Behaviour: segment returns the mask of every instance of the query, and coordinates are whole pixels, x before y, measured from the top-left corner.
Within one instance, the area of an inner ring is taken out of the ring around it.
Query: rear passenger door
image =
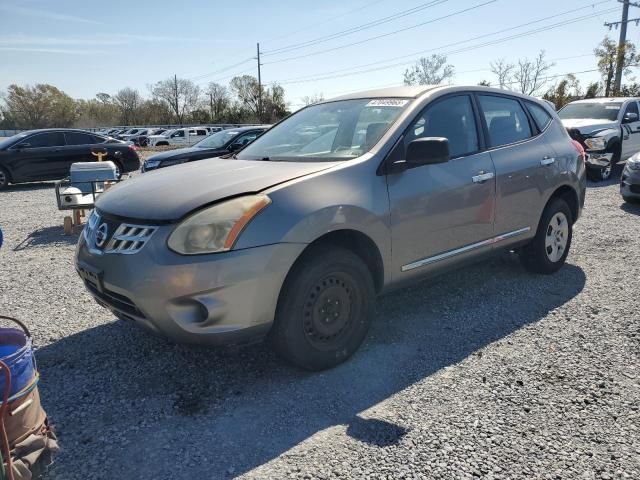
[[[545,138],[544,132],[540,133],[525,111],[524,105],[518,98],[493,94],[477,94],[489,151],[496,170],[496,202],[495,233],[501,240],[500,245],[504,246],[535,234],[540,214],[540,206],[544,199],[549,183],[554,179],[555,153]]]
[[[66,143],[65,152],[66,171],[69,171],[71,164],[79,162],[93,162],[98,160],[98,157],[92,155],[91,150],[95,142],[95,136],[88,133],[80,132],[65,132]]]
[[[450,160],[446,163],[427,165],[409,169],[401,173],[387,175],[387,180],[390,203],[390,216],[394,270],[400,279],[407,279],[440,269],[479,253],[491,251],[494,217],[495,175],[490,155],[481,151],[481,140],[471,95],[458,94],[431,102],[416,118],[392,153],[402,159],[410,142],[422,137],[444,137],[449,140]]]

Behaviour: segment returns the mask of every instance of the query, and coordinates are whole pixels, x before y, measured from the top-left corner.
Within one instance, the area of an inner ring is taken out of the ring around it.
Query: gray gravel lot
[[[35,335],[44,405],[57,430],[62,449],[48,477],[56,479],[203,479],[242,476],[249,478],[530,478],[575,479],[640,478],[640,205],[623,205],[616,182],[589,185],[585,215],[577,225],[568,264],[554,277],[531,276],[522,269],[514,255],[510,254],[380,298],[372,332],[360,352],[349,362],[333,370],[313,375],[282,364],[264,345],[218,350],[175,345],[118,320],[91,300],[74,271],[72,257],[77,236],[62,236],[62,214],[56,210],[51,183],[14,186],[0,193],[0,225],[5,233],[5,245],[0,251],[0,312],[26,320]]]

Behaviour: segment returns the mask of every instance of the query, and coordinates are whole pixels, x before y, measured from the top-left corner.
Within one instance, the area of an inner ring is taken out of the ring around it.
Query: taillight
[[[571,141],[574,147],[579,154],[581,159],[583,161],[583,165],[586,161],[586,156],[585,151],[581,144],[577,141],[573,139]]]

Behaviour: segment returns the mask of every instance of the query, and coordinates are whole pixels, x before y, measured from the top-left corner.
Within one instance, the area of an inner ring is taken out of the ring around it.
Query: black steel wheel
[[[350,357],[359,347],[366,336],[372,318],[375,299],[375,291],[371,274],[367,266],[358,255],[344,248],[335,246],[323,246],[306,253],[293,266],[281,290],[274,325],[269,335],[269,340],[276,351],[287,360],[307,370],[320,370],[333,367]]]

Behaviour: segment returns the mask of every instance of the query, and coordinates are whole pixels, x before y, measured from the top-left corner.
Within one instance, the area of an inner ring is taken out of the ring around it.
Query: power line
[[[368,8],[387,0],[376,0],[378,1],[368,2],[361,6],[343,13],[334,16],[326,19],[326,20],[318,22],[314,22],[313,27],[317,27],[328,23],[336,19],[355,13],[364,9]],[[269,39],[262,43],[267,43],[289,37],[298,33],[308,30],[309,26],[307,26],[297,30],[291,31],[281,36]]]
[[[325,42],[333,39],[343,37],[349,35],[387,23],[435,6],[445,3],[450,0],[431,0],[431,1],[403,11],[360,25],[341,31],[303,42],[292,44],[287,46],[265,51],[264,56],[268,56],[286,52]]]
[[[250,57],[237,63],[221,69],[196,76],[188,78],[188,79],[193,81],[202,79],[203,78],[227,71],[236,67],[247,63],[254,60],[254,57]]]
[[[483,38],[514,30],[527,26],[533,25],[548,20],[563,16],[598,5],[611,2],[613,0],[603,0],[594,4],[569,10],[511,27],[484,34],[448,44],[433,49],[423,50],[409,54],[386,59],[350,67],[324,72],[326,75],[348,71],[357,68],[362,68],[398,60],[405,58],[413,58],[421,54],[442,48],[446,48],[466,43]],[[283,82],[287,82],[297,80],[301,80],[313,77],[315,75],[304,75],[299,77],[295,77],[283,80]],[[599,11],[594,14],[598,15]]]
[[[336,71],[332,72],[326,72],[320,76],[312,77],[309,75],[302,77],[278,81],[282,85],[300,83],[337,78],[383,70],[406,65],[413,64],[414,60],[395,63],[379,67],[356,71],[351,70],[388,62],[391,60],[383,60]],[[584,15],[584,16],[531,30],[499,39],[474,45],[444,53],[444,55],[450,55],[500,43],[568,25],[594,17],[594,14]],[[510,28],[488,34],[482,35],[465,40],[425,50],[396,58],[403,58],[414,57],[421,54],[454,46],[482,38],[536,23],[545,20],[559,16],[558,14],[551,17]],[[610,13],[613,9],[596,12],[599,13]],[[339,72],[344,72],[346,73],[336,74]],[[334,75],[329,73],[337,73]]]
[[[471,11],[496,2],[498,0],[488,0],[486,2],[455,12],[424,22],[407,27],[383,34],[378,35],[362,40],[338,46],[323,50],[317,51],[273,61],[271,62],[265,62],[265,65],[280,63],[313,56],[320,54],[334,51],[369,42],[373,40],[386,37],[426,25],[464,13]]]

